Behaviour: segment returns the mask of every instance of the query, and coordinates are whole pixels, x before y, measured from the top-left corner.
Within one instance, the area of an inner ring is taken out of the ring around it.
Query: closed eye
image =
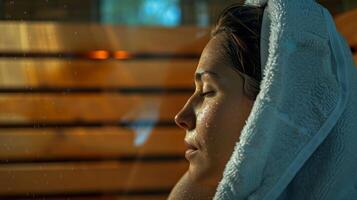
[[[200,96],[203,97],[210,96],[214,94],[214,91],[209,91],[207,92],[201,93]]]

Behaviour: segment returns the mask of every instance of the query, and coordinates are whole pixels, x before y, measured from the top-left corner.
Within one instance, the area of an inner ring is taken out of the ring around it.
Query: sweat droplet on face
[[[198,113],[197,120],[203,124],[205,128],[210,128],[212,124],[212,119],[210,119],[213,115],[214,117],[215,108],[218,104],[219,103],[214,103],[214,105],[209,105],[205,107],[202,111]]]
[[[200,113],[199,111],[197,118],[201,118],[199,119],[204,118],[207,116],[208,112],[212,111],[211,110],[211,106],[209,106],[205,107]]]

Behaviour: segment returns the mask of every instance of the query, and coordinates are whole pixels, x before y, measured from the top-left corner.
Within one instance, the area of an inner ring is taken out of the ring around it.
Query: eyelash
[[[210,94],[215,92],[213,91],[207,91],[209,92],[201,93],[200,95],[201,97],[205,97],[205,96]]]

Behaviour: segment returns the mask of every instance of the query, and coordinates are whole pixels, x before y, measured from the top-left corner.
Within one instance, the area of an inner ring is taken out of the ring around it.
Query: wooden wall
[[[201,51],[207,40],[207,30],[187,27],[174,29],[156,28],[134,28],[86,24],[18,23],[1,22],[2,35],[0,44],[0,198],[74,198],[137,199],[164,199],[173,186],[186,170],[188,166],[183,156],[185,149],[183,141],[185,132],[174,125],[173,118],[186,101],[193,89],[192,77]]]

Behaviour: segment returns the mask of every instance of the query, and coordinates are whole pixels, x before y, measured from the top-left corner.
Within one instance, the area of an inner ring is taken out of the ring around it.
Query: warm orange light
[[[114,54],[114,58],[117,59],[128,59],[132,56],[126,51],[115,51]]]
[[[110,54],[109,53],[108,51],[102,50],[99,50],[95,51],[89,52],[89,58],[93,59],[97,59],[101,60],[108,59]]]

